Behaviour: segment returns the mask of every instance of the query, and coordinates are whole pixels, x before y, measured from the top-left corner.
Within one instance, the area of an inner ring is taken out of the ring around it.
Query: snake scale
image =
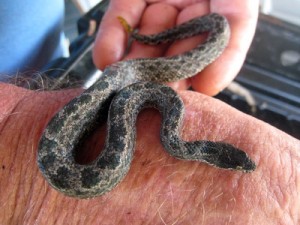
[[[136,59],[118,62],[106,68],[101,77],[96,83],[61,109],[53,118],[45,129],[40,141],[38,151],[38,165],[43,175],[53,188],[69,196],[81,198],[89,198],[101,195],[111,190],[126,176],[131,164],[135,147],[136,131],[135,124],[138,113],[145,107],[156,107],[162,115],[161,142],[166,151],[178,159],[200,161],[220,168],[252,172],[256,166],[245,152],[229,144],[221,142],[201,141],[187,142],[182,140],[179,135],[184,113],[183,103],[179,96],[171,88],[159,83],[169,82],[191,77],[199,72],[218,57],[227,45],[230,34],[228,22],[223,16],[213,13],[205,16],[193,19],[176,27],[154,35],[144,36],[136,33],[132,33],[133,38],[147,44],[158,44],[197,35],[205,32],[209,33],[206,41],[195,48],[180,55],[169,57]],[[77,163],[75,159],[76,150],[89,133],[93,132],[99,120],[105,118],[108,112],[107,133],[104,149],[94,161],[84,165]]]

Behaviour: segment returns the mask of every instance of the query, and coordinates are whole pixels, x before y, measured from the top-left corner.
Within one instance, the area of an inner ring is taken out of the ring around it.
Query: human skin
[[[206,139],[231,143],[247,152],[257,165],[257,169],[252,174],[218,169],[202,163],[177,160],[164,152],[159,140],[160,116],[155,110],[146,110],[140,113],[137,124],[138,137],[133,161],[130,171],[123,181],[109,193],[93,199],[83,200],[67,197],[50,187],[41,174],[36,163],[38,141],[44,128],[51,117],[72,98],[80,93],[80,90],[69,90],[53,92],[35,92],[16,87],[8,84],[0,83],[0,160],[1,164],[0,217],[3,224],[145,224],[299,224],[300,200],[299,176],[300,150],[299,141],[267,124],[244,114],[220,101],[195,92],[187,91],[179,92],[184,101],[186,110],[182,136],[186,140],[195,140]],[[104,128],[98,132],[96,142],[103,142]]]
[[[67,197],[50,187],[41,174],[36,163],[38,141],[44,128],[51,117],[67,102],[82,91],[78,90],[69,90],[53,92],[34,92],[0,82],[0,172],[0,212],[1,224],[273,224],[299,224],[300,198],[300,145],[299,141],[279,130],[263,122],[244,114],[220,101],[195,92],[187,91],[179,92],[184,101],[186,110],[182,136],[186,140],[195,140],[206,139],[231,143],[247,152],[257,165],[257,169],[252,174],[218,169],[202,163],[177,160],[164,152],[159,140],[160,116],[155,110],[146,110],[140,113],[137,124],[138,135],[133,163],[127,176],[117,187],[107,194],[93,199],[83,200]],[[99,129],[93,141],[103,146],[104,129]],[[85,155],[93,154],[87,151]]]
[[[0,224],[273,224],[299,224],[300,198],[299,177],[300,145],[299,141],[273,127],[240,112],[219,101],[195,92],[187,91],[179,92],[185,103],[186,112],[182,135],[185,140],[195,140],[206,139],[214,141],[226,141],[246,151],[257,165],[257,169],[252,173],[247,174],[234,171],[220,170],[202,163],[181,161],[174,158],[164,152],[159,140],[160,116],[155,110],[145,110],[138,116],[137,127],[138,137],[132,166],[127,176],[116,188],[103,196],[87,200],[81,200],[67,197],[50,187],[39,171],[36,162],[38,142],[44,128],[52,116],[71,99],[81,93],[81,90],[66,90],[54,92],[38,92],[30,91],[0,82],[0,209]],[[232,76],[237,71],[246,51],[241,49],[247,47],[250,30],[241,25],[243,21],[234,21],[232,16],[231,26],[239,24],[240,28],[249,35],[236,31],[240,35],[233,35],[232,38],[242,35],[239,41],[244,41],[244,45],[232,42],[224,54],[231,54],[232,60],[225,56],[204,71],[200,75],[212,73],[210,78],[216,80],[203,86],[196,90],[212,95],[222,88],[225,83],[222,77]],[[122,46],[114,42],[117,47],[107,45],[106,54],[97,63],[100,68],[122,58]],[[104,132],[102,127],[87,144],[85,153],[81,153],[81,157],[90,158],[95,156],[91,146],[103,146]],[[144,46],[146,52],[141,52],[141,46],[135,43],[127,58],[139,56],[157,56],[163,54],[160,48]],[[166,6],[163,15],[177,15],[177,10],[172,10]],[[120,41],[125,41],[125,34],[120,27],[114,31],[121,36]],[[176,48],[170,48],[166,54],[180,52],[178,43]],[[103,28],[96,43],[96,55],[101,41],[101,33],[107,28]],[[177,83],[172,87],[185,88],[189,83]],[[164,24],[151,27],[156,32],[156,27],[164,28]],[[159,18],[168,23],[169,18],[163,16]],[[121,15],[134,25],[129,17]],[[111,41],[118,37],[110,35]],[[157,19],[152,15],[152,22]],[[221,83],[216,89],[216,83]],[[238,4],[237,0],[231,3]],[[151,30],[146,27],[144,31]],[[132,6],[133,12],[137,13]]]

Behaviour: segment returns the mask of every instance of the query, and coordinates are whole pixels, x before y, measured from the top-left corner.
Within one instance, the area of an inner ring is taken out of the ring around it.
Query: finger
[[[197,36],[184,39],[184,40],[177,41],[173,44],[171,45],[166,54],[168,56],[177,55],[194,48],[206,39],[206,36],[202,35],[197,35]],[[177,22],[175,23],[179,24],[183,23],[193,18],[201,16],[207,14],[209,11],[209,4],[206,0],[202,2],[198,3],[188,7],[181,11],[179,15],[178,14]],[[185,79],[180,81],[169,84],[171,87],[177,90],[181,90],[186,89],[190,87],[191,83],[189,79]]]
[[[220,57],[203,71],[200,75],[192,78],[192,83],[193,89],[208,95],[215,95],[225,88],[234,78],[238,73],[243,63],[252,40],[255,31],[258,12],[258,1],[241,1],[237,0],[231,1],[229,5],[227,0],[219,0],[217,1],[213,0],[210,7],[212,12],[220,13],[228,19],[231,30],[231,37],[228,46]]]
[[[127,0],[115,0],[111,1],[108,9],[103,19],[98,33],[95,42],[93,53],[93,59],[95,64],[98,68],[103,70],[106,66],[115,62],[119,60],[123,57],[126,47],[127,43],[127,35],[124,29],[121,25],[117,18],[119,16],[124,17],[131,26],[135,27],[139,22],[146,4],[143,0],[133,0],[129,3],[135,7],[129,7],[129,4]]]
[[[139,29],[139,33],[144,35],[155,34],[165,30],[174,26],[176,21],[176,18],[178,13],[176,8],[172,6],[162,3],[157,4],[149,5],[146,9],[141,19]],[[129,53],[126,58],[130,58],[153,57],[158,57],[164,54],[164,53],[168,45],[165,44],[154,46],[144,44],[134,41],[132,45]],[[160,16],[153,16],[158,15]]]

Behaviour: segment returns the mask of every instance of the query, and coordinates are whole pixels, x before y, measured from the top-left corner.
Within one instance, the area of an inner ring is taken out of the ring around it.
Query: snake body
[[[195,75],[219,56],[228,43],[229,35],[229,26],[225,18],[217,14],[210,14],[189,21],[179,26],[155,35],[145,36],[133,33],[134,38],[144,43],[155,44],[184,38],[205,32],[209,32],[207,40],[192,50],[176,56],[168,57],[136,59],[118,62],[106,68],[101,77],[96,83],[61,109],[50,122],[44,131],[39,144],[38,153],[38,165],[42,173],[51,186],[66,195],[81,198],[89,198],[104,194],[112,189],[122,180],[129,170],[133,156],[136,136],[135,123],[138,114],[144,107],[156,107],[162,115],[161,141],[166,151],[178,159],[201,161],[220,168],[238,170],[249,172],[255,170],[255,165],[246,153],[227,143],[206,141],[185,142],[181,139],[179,134],[184,112],[184,107],[181,99],[171,88],[159,83],[179,80]],[[87,134],[91,133],[100,120],[106,117],[108,110],[107,129],[107,136],[104,148],[96,160],[83,166],[75,161],[76,150]]]

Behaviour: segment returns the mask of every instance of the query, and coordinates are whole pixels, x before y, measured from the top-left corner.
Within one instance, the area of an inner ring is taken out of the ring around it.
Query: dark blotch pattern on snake
[[[130,167],[134,152],[136,135],[135,124],[137,115],[143,107],[155,107],[162,113],[161,141],[166,151],[178,159],[193,160],[207,163],[220,168],[238,170],[249,172],[255,170],[255,165],[246,153],[226,143],[206,141],[184,142],[179,135],[184,112],[184,106],[179,96],[170,88],[157,82],[168,82],[191,77],[196,74],[218,57],[227,45],[230,33],[228,24],[225,18],[217,14],[211,14],[192,20],[179,26],[156,35],[144,36],[133,33],[133,38],[148,44],[158,44],[162,42],[172,41],[203,33],[209,32],[207,40],[194,49],[179,55],[171,57],[136,59],[118,62],[105,69],[102,76],[97,82],[78,97],[74,99],[55,115],[46,128],[40,141],[38,152],[38,164],[42,173],[51,186],[69,196],[84,198],[89,198],[104,194],[112,189],[124,178]],[[86,165],[81,165],[76,162],[74,156],[77,148],[88,133],[92,132],[100,117],[106,117],[109,108],[108,122],[108,130],[104,149],[96,160]]]

